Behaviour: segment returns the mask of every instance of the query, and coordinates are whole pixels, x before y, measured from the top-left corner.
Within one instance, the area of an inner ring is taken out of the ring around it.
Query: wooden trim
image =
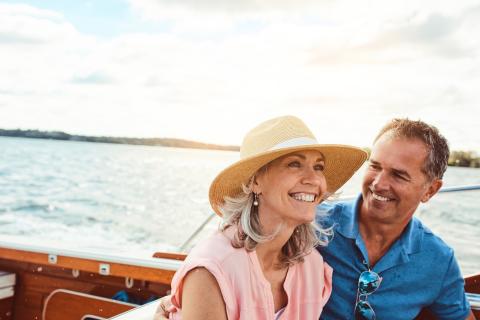
[[[109,275],[123,277],[128,277],[139,280],[143,280],[157,282],[166,284],[170,284],[175,271],[143,266],[136,266],[112,262],[73,257],[57,255],[57,261],[54,265],[48,262],[48,254],[5,248],[0,247],[0,256],[2,259],[26,262],[53,266],[80,270],[95,273],[99,273],[100,264],[108,264],[110,267]]]
[[[129,310],[134,309],[137,305],[96,296],[74,291],[62,289],[56,289],[49,294],[44,303],[42,315],[42,320],[57,320],[59,316],[66,317],[69,319],[78,319],[79,316],[85,319],[85,315],[94,314],[95,318],[103,319],[114,316]]]
[[[465,277],[465,288],[467,292],[476,293],[480,294],[480,273],[471,275]]]
[[[175,260],[184,261],[186,258],[187,254],[185,253],[181,253],[163,252],[155,252],[153,255],[154,258],[160,258],[171,259]]]
[[[66,248],[61,248],[53,246],[47,246],[29,245],[21,243],[10,243],[2,241],[0,236],[0,248],[4,248],[29,252],[40,253],[51,255],[58,255],[68,257],[75,257],[90,260],[110,262],[114,263],[147,267],[177,271],[181,264],[180,261],[169,259],[157,259],[149,257],[142,258],[138,257],[131,257],[123,255],[108,254],[104,252],[100,252],[80,250],[74,250]]]

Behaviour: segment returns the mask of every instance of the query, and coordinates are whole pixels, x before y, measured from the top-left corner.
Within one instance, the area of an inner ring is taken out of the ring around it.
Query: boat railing
[[[210,222],[216,215],[215,213],[211,213],[187,239],[179,248],[179,252],[184,252],[189,247],[192,242],[198,235]],[[469,191],[480,190],[480,184],[473,184],[471,185],[456,186],[444,187],[439,190],[439,193],[448,193]],[[358,196],[355,195],[350,195],[346,196],[340,196],[332,198],[331,201],[346,201],[354,199]]]
[[[480,310],[480,294],[476,293],[466,293],[466,295],[472,309],[473,310]]]

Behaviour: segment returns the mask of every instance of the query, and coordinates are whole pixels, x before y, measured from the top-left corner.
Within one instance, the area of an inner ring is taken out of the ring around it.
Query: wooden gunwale
[[[100,264],[109,264],[109,276],[128,277],[133,279],[149,281],[166,284],[170,284],[172,278],[176,270],[180,266],[181,261],[176,260],[152,258],[139,259],[119,257],[99,254],[95,255],[67,250],[65,251],[58,249],[45,250],[44,248],[27,247],[23,248],[8,246],[0,243],[0,258],[2,259],[40,264],[95,273],[100,273]],[[56,263],[49,263],[49,255],[56,255]]]

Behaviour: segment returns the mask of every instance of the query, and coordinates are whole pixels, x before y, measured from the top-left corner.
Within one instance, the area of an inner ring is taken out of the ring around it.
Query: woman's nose
[[[306,168],[304,174],[302,183],[309,184],[318,186],[322,186],[325,182],[325,178],[322,172],[314,169],[312,168]]]

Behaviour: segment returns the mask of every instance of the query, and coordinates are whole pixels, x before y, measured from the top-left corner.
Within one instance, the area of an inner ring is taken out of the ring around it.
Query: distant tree
[[[450,155],[450,157],[448,163],[450,166],[471,167],[480,168],[480,159],[474,151],[452,151]]]

